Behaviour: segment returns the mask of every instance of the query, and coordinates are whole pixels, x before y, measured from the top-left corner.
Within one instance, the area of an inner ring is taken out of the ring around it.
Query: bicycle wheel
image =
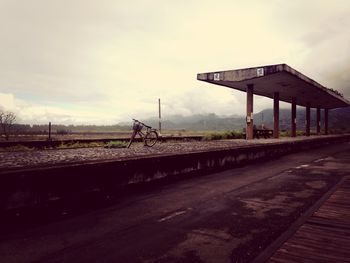
[[[135,131],[133,131],[132,135],[128,144],[127,147],[128,149],[130,147],[135,137],[137,132]]]
[[[158,135],[156,131],[151,131],[147,133],[145,137],[144,142],[146,146],[151,147],[156,143],[158,139]]]

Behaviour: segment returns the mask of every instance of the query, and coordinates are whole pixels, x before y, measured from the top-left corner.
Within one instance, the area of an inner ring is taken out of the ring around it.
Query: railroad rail
[[[0,142],[0,147],[4,148],[11,147],[19,145],[29,147],[41,148],[50,147],[56,147],[62,144],[87,143],[98,142],[107,143],[111,141],[115,141],[128,142],[130,139],[130,137],[123,137],[119,138],[114,138],[92,139],[78,139],[56,140],[42,140],[20,141],[4,141]],[[202,140],[203,136],[195,135],[191,136],[160,136],[159,139],[161,142],[170,141],[189,141],[193,140],[198,141]],[[142,142],[142,139],[137,137],[133,140],[137,142]]]

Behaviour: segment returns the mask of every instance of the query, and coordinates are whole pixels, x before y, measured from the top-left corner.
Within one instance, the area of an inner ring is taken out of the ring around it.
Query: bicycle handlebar
[[[144,126],[151,129],[152,127],[147,125],[144,123],[138,120],[134,119],[131,119],[135,122],[138,122]]]

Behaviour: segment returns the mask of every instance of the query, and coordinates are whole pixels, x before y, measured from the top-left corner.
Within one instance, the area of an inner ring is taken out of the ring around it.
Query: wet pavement
[[[0,152],[0,171],[3,170],[28,168],[82,163],[101,161],[131,159],[144,157],[168,155],[181,154],[197,152],[217,150],[268,144],[283,143],[293,141],[311,140],[322,137],[332,137],[332,135],[327,136],[313,136],[307,137],[303,136],[295,138],[267,139],[256,139],[248,141],[239,139],[233,140],[203,141],[179,142],[174,142],[158,143],[152,147],[146,147],[139,143],[134,143],[129,149],[125,148],[115,148],[109,149],[100,147],[90,148],[62,149],[48,150],[34,150],[26,151],[4,152]]]
[[[288,262],[308,262],[313,263],[326,262],[328,263],[333,262],[337,263],[344,262],[350,263],[350,176],[346,176],[336,187],[335,191],[330,193],[330,196],[325,196],[325,201],[321,206],[316,208],[313,214],[306,219],[301,226],[280,245],[278,250],[272,256],[266,253],[269,263]],[[265,252],[260,255],[265,256]],[[259,262],[263,261],[261,257]]]
[[[108,207],[77,216],[66,215],[66,218],[56,222],[0,236],[0,262],[250,262],[284,232],[314,204],[346,175],[350,174],[350,143],[344,143],[284,156],[275,160],[181,181],[141,193],[135,193],[121,198]]]

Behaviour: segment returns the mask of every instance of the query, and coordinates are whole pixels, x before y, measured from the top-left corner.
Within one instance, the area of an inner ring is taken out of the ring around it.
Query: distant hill
[[[173,115],[163,119],[162,122],[162,128],[167,129],[201,131],[211,131],[215,130],[219,131],[230,130],[234,129],[239,130],[245,128],[245,117],[236,115],[228,116],[220,116],[213,114],[184,116],[178,115]],[[331,110],[329,113],[329,129],[350,129],[350,107],[342,108]],[[266,126],[272,128],[273,126],[273,109],[266,109],[258,113],[254,114],[254,124],[258,126],[263,123]],[[280,130],[286,130],[290,129],[291,117],[290,109],[280,109]],[[297,129],[303,130],[305,125],[305,108],[297,108]],[[158,127],[158,118],[150,118],[141,120],[153,127]],[[311,128],[316,128],[316,109],[311,109]],[[121,126],[130,126],[130,123],[120,123]],[[321,121],[323,122],[324,115],[322,110],[321,113]]]
[[[342,108],[331,110],[329,112],[329,129],[350,129],[350,107],[346,108]],[[266,109],[254,115],[254,123],[259,126],[262,123],[269,127],[273,127],[273,109]],[[280,130],[286,130],[290,129],[291,119],[291,113],[290,109],[280,109]],[[297,129],[303,130],[305,126],[305,108],[297,108]],[[316,127],[316,109],[311,109],[311,128]],[[321,109],[321,121],[323,126],[324,120],[324,113]]]
[[[162,120],[162,130],[211,131],[242,130],[245,126],[245,117],[236,115],[226,116],[219,116],[213,113],[212,114],[194,115],[189,116],[175,115],[168,116]],[[130,122],[125,122],[114,125],[63,125],[53,124],[52,129],[53,133],[57,131],[70,133],[71,132],[84,132],[88,133],[95,132],[99,133],[108,132],[119,132],[121,131],[130,132],[132,123]],[[350,130],[350,107],[331,110],[329,114],[329,129],[346,129]],[[37,125],[15,124],[12,130],[18,133],[47,133],[48,129],[48,124]],[[266,109],[258,113],[254,114],[254,124],[258,126],[263,123],[266,127],[273,128],[273,109]],[[280,130],[290,130],[290,109],[280,109]],[[297,108],[297,130],[304,130],[305,122],[305,108]],[[158,128],[158,118],[139,119],[152,127]],[[316,124],[316,110],[311,110],[311,128],[315,130]],[[321,110],[321,121],[323,122],[324,113]]]
[[[237,115],[226,117],[220,116],[213,114],[201,115],[196,115],[186,116],[176,115],[170,116],[163,120],[162,121],[162,128],[165,129],[186,130],[199,131],[220,130],[224,130],[241,129],[244,125],[244,118],[241,116],[235,116]],[[156,118],[142,120],[153,127],[158,127],[158,119]]]

